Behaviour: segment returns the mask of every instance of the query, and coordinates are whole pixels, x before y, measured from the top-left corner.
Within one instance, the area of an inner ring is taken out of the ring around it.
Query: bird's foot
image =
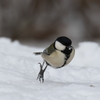
[[[40,83],[42,82],[43,84],[44,80],[44,73],[45,69],[43,69],[44,61],[43,64],[39,63],[40,65],[40,71],[38,75],[37,79],[39,79]]]

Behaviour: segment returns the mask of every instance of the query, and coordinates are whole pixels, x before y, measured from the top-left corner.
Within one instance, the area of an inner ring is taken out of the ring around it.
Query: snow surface
[[[72,62],[68,65],[62,68],[58,69],[54,69],[50,67],[48,67],[45,73],[45,82],[41,83],[37,80],[36,80],[38,72],[39,72],[40,68],[38,63],[43,61],[42,60],[41,56],[37,56],[33,55],[33,52],[39,51],[43,51],[43,48],[30,47],[22,45],[17,41],[13,42],[12,43],[10,39],[4,38],[0,38],[0,100],[100,100],[100,48],[99,44],[92,42],[84,42],[79,44],[78,48],[76,48],[76,53],[74,58]]]

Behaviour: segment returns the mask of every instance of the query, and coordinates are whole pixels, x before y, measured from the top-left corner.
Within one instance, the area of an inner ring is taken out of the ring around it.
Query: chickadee
[[[74,56],[75,52],[75,50],[73,46],[71,46],[72,42],[70,39],[64,36],[60,36],[62,37],[58,37],[54,42],[55,43],[53,43],[42,52],[34,52],[35,55],[41,55],[44,61],[43,64],[39,63],[40,65],[40,71],[38,75],[37,80],[38,78],[41,83],[41,81],[44,82],[44,73],[48,65],[54,68],[61,68],[70,63]],[[46,66],[43,70],[44,63],[46,63]]]

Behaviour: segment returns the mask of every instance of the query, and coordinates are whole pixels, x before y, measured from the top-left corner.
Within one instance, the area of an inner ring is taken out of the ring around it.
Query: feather
[[[37,55],[41,55],[43,53],[41,52],[34,52],[33,54]]]

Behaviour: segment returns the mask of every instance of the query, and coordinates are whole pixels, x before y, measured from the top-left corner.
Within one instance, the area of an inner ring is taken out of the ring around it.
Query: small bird
[[[48,47],[42,52],[34,52],[35,55],[41,55],[44,61],[43,60],[43,64],[39,63],[40,65],[40,71],[38,75],[37,80],[38,78],[40,82],[44,82],[44,73],[48,65],[49,66],[50,66],[54,68],[61,68],[70,63],[73,58],[75,53],[75,49],[74,48],[71,44],[72,44],[72,42],[68,37],[62,36],[60,37],[59,37]],[[44,69],[43,68],[45,62],[46,64],[46,65]]]

